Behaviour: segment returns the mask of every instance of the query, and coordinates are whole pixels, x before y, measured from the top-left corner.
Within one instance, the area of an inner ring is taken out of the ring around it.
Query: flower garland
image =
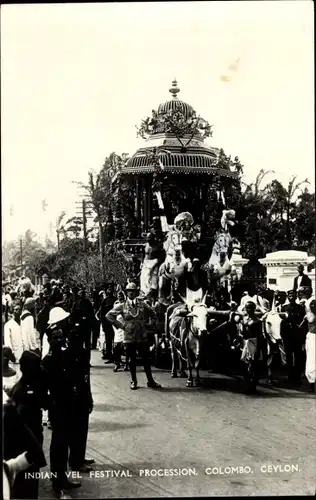
[[[203,140],[208,137],[212,137],[212,126],[205,120],[201,117],[197,115],[195,110],[188,118],[180,108],[180,102],[179,105],[176,109],[171,109],[166,112],[158,114],[156,111],[152,110],[152,116],[142,120],[140,127],[136,127],[137,131],[137,136],[146,139],[150,136],[157,133],[171,133],[176,136],[183,148],[187,148],[194,136]],[[186,135],[190,135],[191,137],[185,145],[181,139]]]

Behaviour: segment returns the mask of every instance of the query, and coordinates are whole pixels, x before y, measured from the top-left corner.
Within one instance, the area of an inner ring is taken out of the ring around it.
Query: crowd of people
[[[105,363],[115,363],[114,372],[118,371],[122,364],[122,356],[125,352],[125,370],[131,370],[131,389],[137,388],[136,369],[137,352],[141,355],[148,382],[148,387],[156,389],[162,387],[153,379],[150,363],[149,346],[146,335],[146,311],[153,316],[154,312],[146,302],[138,298],[138,291],[135,283],[128,283],[125,290],[114,290],[114,286],[107,286],[100,290],[93,290],[89,299],[84,288],[71,287],[55,279],[44,286],[38,295],[30,284],[23,289],[7,287],[3,294],[2,303],[3,382],[4,398],[4,454],[7,483],[12,485],[11,494],[13,498],[38,498],[38,477],[25,477],[24,470],[35,472],[46,465],[46,460],[42,452],[43,442],[43,424],[52,429],[49,456],[53,490],[61,497],[66,491],[81,486],[79,482],[69,480],[67,476],[68,467],[77,472],[89,472],[94,461],[86,457],[86,447],[89,424],[89,416],[93,409],[93,401],[90,383],[91,351],[99,346]],[[16,445],[17,427],[26,434]],[[20,463],[17,474],[8,473],[15,463]]]
[[[46,459],[43,452],[43,430],[45,412],[49,412],[47,423],[51,430],[49,461],[54,491],[61,496],[68,490],[82,486],[78,482],[70,481],[67,475],[68,467],[75,471],[88,472],[95,460],[85,457],[90,415],[93,410],[93,400],[90,381],[91,350],[98,348],[105,363],[114,365],[114,372],[118,372],[121,367],[131,375],[130,389],[134,390],[138,388],[136,369],[137,355],[141,358],[149,388],[160,390],[161,386],[152,376],[150,349],[154,332],[163,331],[166,309],[157,301],[139,296],[138,286],[130,280],[124,288],[111,285],[92,291],[89,297],[84,288],[71,287],[57,280],[50,280],[37,295],[31,284],[24,281],[25,287],[7,288],[2,295],[2,309],[4,451],[4,472],[7,484],[13,498],[38,498],[38,477],[25,478],[24,470],[35,472],[46,466]],[[312,390],[315,391],[316,361],[315,349],[316,317],[315,298],[309,283],[304,285],[300,279],[290,291],[274,293],[273,307],[283,316],[282,339],[281,343],[289,381],[299,385],[304,372]],[[261,320],[271,309],[268,290],[249,287],[237,305],[224,287],[207,299],[209,311],[232,313],[243,326],[241,330],[244,339],[258,338],[262,332]]]
[[[94,461],[86,457],[86,447],[89,423],[89,416],[93,409],[93,402],[90,384],[90,361],[91,347],[96,347],[97,337],[96,331],[97,321],[92,303],[86,296],[84,289],[73,289],[53,279],[36,297],[33,286],[28,286],[19,290],[6,289],[2,299],[3,346],[4,436],[4,456],[8,481],[13,498],[38,498],[38,477],[34,475],[26,477],[23,471],[36,472],[47,465],[43,450],[43,417],[47,411],[51,430],[50,455],[50,465],[53,488],[57,494],[62,495],[69,489],[80,487],[80,483],[67,479],[68,465],[72,470],[86,472]]]

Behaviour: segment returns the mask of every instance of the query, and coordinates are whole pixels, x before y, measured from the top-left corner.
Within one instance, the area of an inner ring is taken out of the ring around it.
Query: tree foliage
[[[222,210],[226,207],[236,210],[236,224],[231,230],[233,236],[237,237],[241,245],[241,251],[249,260],[264,257],[266,253],[282,249],[295,248],[315,254],[315,195],[308,190],[308,180],[301,181],[294,175],[286,187],[274,177],[270,182],[266,183],[268,177],[275,173],[269,170],[260,170],[254,182],[247,185],[241,181],[243,166],[238,157],[232,158],[221,149],[214,167],[235,171],[240,175],[234,179],[213,176],[209,186],[203,186],[201,191],[196,177],[189,180],[169,175],[157,165],[157,175],[152,178],[152,189],[156,188],[155,181],[161,188],[168,220],[172,221],[179,212],[189,210],[194,217],[196,223],[201,223],[203,236],[212,236],[219,227]],[[59,238],[59,249],[50,240],[44,245],[38,242],[36,235],[29,230],[23,235],[23,261],[32,275],[47,273],[50,277],[61,278],[73,284],[98,285],[103,281],[100,271],[99,241],[90,237],[94,231],[97,235],[102,232],[104,247],[104,281],[124,284],[131,273],[132,263],[123,251],[122,240],[136,235],[138,230],[135,217],[135,185],[121,178],[120,173],[128,158],[127,154],[118,155],[113,152],[105,160],[99,172],[89,172],[87,184],[80,184],[85,190],[94,219],[94,226],[88,229],[88,241],[85,249],[83,238],[83,220],[79,217],[72,217],[66,221],[66,214],[62,211],[56,223],[56,228]],[[2,262],[6,270],[20,265],[21,256],[19,240],[2,244]],[[155,197],[153,196],[153,216],[159,213]],[[155,158],[159,152],[161,160],[167,151],[153,152]],[[224,194],[226,206],[219,195],[221,190]]]

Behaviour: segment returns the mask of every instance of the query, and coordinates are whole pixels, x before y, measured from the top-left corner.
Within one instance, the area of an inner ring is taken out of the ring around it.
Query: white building
[[[315,293],[315,269],[309,272],[307,269],[310,263],[315,260],[315,256],[308,256],[307,252],[292,250],[283,250],[271,253],[267,253],[266,257],[262,259],[259,259],[260,263],[265,265],[267,269],[267,287],[274,290],[286,291],[293,288],[294,278],[298,275],[297,266],[300,264],[304,265],[305,270],[303,271],[311,278],[313,290]]]

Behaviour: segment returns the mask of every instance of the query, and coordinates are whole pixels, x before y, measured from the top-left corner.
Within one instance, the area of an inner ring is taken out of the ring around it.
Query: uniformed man
[[[68,479],[66,475],[68,463],[68,452],[74,437],[74,429],[73,422],[76,412],[76,388],[67,357],[67,340],[64,331],[67,331],[67,322],[70,314],[59,307],[55,307],[50,311],[49,322],[48,337],[50,344],[50,352],[44,358],[42,362],[46,374],[50,397],[49,417],[52,429],[52,435],[50,449],[50,464],[51,472],[58,477],[52,480],[53,488],[58,495],[63,490],[68,490],[82,486],[80,482],[73,482]]]
[[[78,324],[80,328],[81,332],[81,336],[84,346],[90,353],[91,347],[91,333],[94,322],[94,314],[93,307],[90,301],[86,296],[85,290],[81,288],[78,291],[77,299],[73,304],[71,313],[71,317],[73,324]]]
[[[95,461],[85,457],[89,423],[89,416],[93,408],[93,402],[90,383],[90,371],[89,354],[87,350],[83,348],[81,340],[81,333],[78,323],[70,330],[68,338],[67,356],[68,368],[73,379],[73,385],[75,389],[75,395],[73,413],[74,414],[72,422],[73,426],[73,437],[70,446],[69,464],[73,471],[88,472],[92,469],[88,466]]]
[[[136,373],[136,361],[137,351],[142,359],[143,366],[147,377],[147,386],[151,388],[161,388],[160,384],[155,382],[152,375],[150,363],[148,333],[145,323],[148,323],[148,315],[155,317],[155,312],[146,302],[138,297],[138,289],[135,283],[130,282],[125,289],[127,298],[124,302],[116,304],[106,315],[106,319],[117,328],[123,328],[124,332],[124,342],[126,345],[126,353],[130,361],[130,371],[132,380],[130,386],[132,390],[138,389]],[[119,315],[122,318],[121,323],[118,319]]]

